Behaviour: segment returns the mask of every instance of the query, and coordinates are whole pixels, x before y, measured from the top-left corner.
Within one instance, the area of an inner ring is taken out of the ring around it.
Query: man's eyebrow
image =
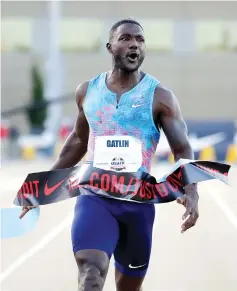
[[[140,33],[134,33],[136,34],[132,33],[121,33],[123,34],[119,35],[119,37],[124,36],[137,36],[144,37],[144,35]]]

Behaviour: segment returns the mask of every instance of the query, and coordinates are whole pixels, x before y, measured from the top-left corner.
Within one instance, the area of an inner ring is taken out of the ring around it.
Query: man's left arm
[[[165,135],[170,146],[172,152],[174,156],[174,160],[177,161],[181,158],[188,159],[193,159],[194,155],[190,144],[188,138],[188,132],[186,124],[182,116],[179,103],[177,99],[171,91],[167,89],[160,86],[161,87],[157,87],[155,94],[155,103],[157,120],[156,121],[158,125],[163,131]],[[187,219],[183,224],[181,228],[182,233],[195,225],[199,216],[198,207],[198,201],[199,197],[197,191],[197,184],[191,184],[184,187],[185,195],[177,199],[177,202],[185,207],[186,211],[183,216],[183,220]]]

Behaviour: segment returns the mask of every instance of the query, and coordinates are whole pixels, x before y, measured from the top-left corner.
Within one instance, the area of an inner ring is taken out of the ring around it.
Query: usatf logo
[[[113,158],[110,164],[111,169],[113,170],[120,171],[126,168],[125,165],[125,160],[122,158],[117,157]]]

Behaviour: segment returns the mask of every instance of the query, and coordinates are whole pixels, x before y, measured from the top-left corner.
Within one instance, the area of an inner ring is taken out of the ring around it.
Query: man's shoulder
[[[77,87],[77,88],[81,88],[81,87],[85,89],[86,88],[87,90],[89,86],[94,85],[99,81],[103,79],[103,78],[106,73],[107,72],[104,72],[100,73],[91,78],[80,83]]]
[[[160,83],[159,79],[153,75],[148,73],[149,72],[141,71],[141,74],[145,75],[144,76],[145,78],[145,76],[149,78],[151,80],[157,83],[158,85]]]
[[[174,95],[173,91],[169,88],[163,84],[162,83],[158,83],[160,84],[157,84],[155,91],[158,95],[164,95],[168,97],[172,97],[172,95]]]
[[[150,79],[154,81],[155,83],[155,94],[158,95],[164,95],[168,97],[170,97],[174,94],[172,90],[167,87],[155,76],[151,74],[147,73],[145,73],[149,78]]]
[[[101,72],[103,73],[100,73],[91,78],[92,79],[85,80],[80,83],[79,84],[76,89],[76,97],[77,103],[79,103],[81,104],[85,98],[86,94],[87,96],[88,88],[91,86],[95,86],[98,81],[104,76],[105,72]]]
[[[169,88],[164,85],[165,84],[160,83],[158,84],[157,84],[154,95],[155,100],[160,103],[162,103],[169,106],[175,105],[173,104],[177,102],[177,99],[173,91]]]
[[[86,81],[82,81],[81,84],[80,82],[76,89],[76,96],[85,95],[87,91],[90,81],[91,80],[84,80]]]
[[[78,87],[82,85],[86,86],[85,85],[87,84],[88,86],[89,84],[94,82],[103,76],[104,76],[105,72],[101,72],[103,73],[100,73],[96,75],[89,79],[83,81],[79,83]]]

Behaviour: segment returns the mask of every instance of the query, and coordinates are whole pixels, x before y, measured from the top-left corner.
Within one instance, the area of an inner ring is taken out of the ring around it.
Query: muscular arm
[[[187,127],[185,122],[182,117],[180,107],[177,99],[172,92],[162,87],[158,87],[156,90],[156,96],[155,96],[157,104],[158,116],[157,122],[158,122],[160,127],[162,128],[170,146],[172,152],[174,156],[175,161],[177,161],[181,158],[193,159],[193,153],[189,142],[188,137]]]
[[[72,131],[68,137],[57,159],[53,165],[50,170],[54,170],[72,167],[76,165],[83,157],[87,151],[87,147],[89,135],[89,126],[84,113],[83,109],[82,104],[86,95],[87,90],[89,82],[85,82],[77,87],[76,94],[76,101],[78,109],[78,114],[76,122]],[[26,213],[31,209],[37,206],[24,206],[21,214],[18,218],[23,218]]]
[[[77,87],[76,94],[76,101],[78,109],[78,114],[76,122],[72,131],[68,137],[57,159],[51,168],[51,170],[61,169],[64,168],[68,168],[74,166],[82,159],[85,154],[87,150],[88,139],[89,135],[89,126],[84,113],[82,105],[87,91],[88,86],[88,82],[84,82]]]
[[[166,136],[174,156],[175,162],[181,158],[193,159],[193,152],[190,144],[188,139],[187,128],[186,124],[182,117],[180,107],[178,102],[176,98],[173,93],[165,88],[161,87],[157,87],[155,94],[155,114],[157,125],[162,128]],[[181,233],[183,233],[187,230],[195,225],[199,216],[198,203],[199,197],[197,193],[197,184],[191,184],[184,187],[185,193],[182,197],[177,197],[177,203],[182,205],[187,209],[182,217],[185,221],[181,227]]]
[[[174,157],[175,161],[177,161],[181,158],[188,159],[193,159],[194,157],[192,149],[188,139],[188,133],[186,124],[182,116],[179,104],[177,99],[171,91],[165,88],[161,87],[157,87],[155,94],[155,104],[157,120],[156,121],[159,127],[161,127],[167,139]],[[196,185],[193,184],[186,187],[188,189],[192,188],[196,189]]]

